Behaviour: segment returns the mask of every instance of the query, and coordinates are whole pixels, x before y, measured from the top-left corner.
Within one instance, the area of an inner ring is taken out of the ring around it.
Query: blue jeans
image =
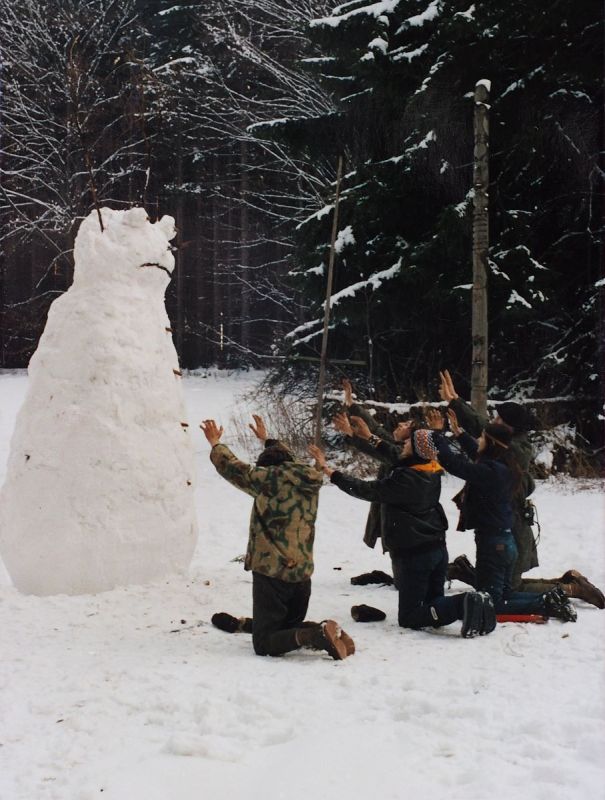
[[[400,578],[399,585],[399,599],[398,622],[401,627],[417,629],[424,627],[438,627],[462,618],[462,602],[463,594],[444,598],[444,586],[448,561],[448,554],[445,544],[419,553],[391,553],[394,571],[396,570]]]
[[[538,593],[516,592],[512,590],[512,581],[513,569],[518,557],[518,549],[511,530],[485,531],[475,530],[476,552],[476,584],[478,590],[487,592],[492,596],[496,613],[505,614],[542,614],[545,609],[542,595]]]

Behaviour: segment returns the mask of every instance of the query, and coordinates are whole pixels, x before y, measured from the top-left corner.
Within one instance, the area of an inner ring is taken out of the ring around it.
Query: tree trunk
[[[482,79],[475,85],[474,130],[474,141],[473,200],[474,204],[473,225],[473,279],[472,302],[472,350],[471,403],[474,409],[483,415],[487,412],[488,354],[488,303],[487,280],[489,235],[488,196],[489,173],[488,169],[489,135],[488,106],[490,82]]]
[[[250,293],[248,284],[250,279],[249,260],[250,226],[249,218],[248,197],[249,182],[247,168],[247,143],[243,140],[240,145],[240,169],[241,173],[240,182],[240,256],[241,282],[241,345],[248,351],[252,336],[250,317]]]
[[[327,351],[332,289],[335,254],[335,246],[338,229],[338,218],[341,180],[343,167],[343,158],[340,157],[338,163],[332,228],[331,235],[324,316],[317,397],[317,405],[315,422],[314,443],[319,447],[321,439],[321,424],[327,355]]]

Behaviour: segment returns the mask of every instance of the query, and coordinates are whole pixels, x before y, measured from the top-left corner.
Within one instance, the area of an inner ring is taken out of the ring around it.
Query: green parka
[[[286,582],[299,583],[309,578],[313,572],[313,550],[319,490],[323,482],[323,474],[313,467],[294,461],[287,461],[277,466],[261,467],[250,465],[238,459],[226,445],[220,443],[211,448],[210,459],[220,475],[236,487],[254,498],[250,520],[248,546],[245,561],[245,568]]]

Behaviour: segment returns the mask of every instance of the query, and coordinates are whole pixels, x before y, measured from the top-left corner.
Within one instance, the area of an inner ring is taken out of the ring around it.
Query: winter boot
[[[339,627],[334,620],[326,620],[314,626],[303,627],[296,629],[296,641],[302,647],[318,650],[324,650],[336,660],[342,660],[349,655],[346,644],[341,637],[341,632]]]
[[[352,637],[348,635],[345,631],[341,629],[340,634],[340,638],[345,645],[346,651],[347,656],[353,655],[355,652],[355,645]]]
[[[475,568],[469,560],[466,555],[461,555],[454,559],[452,563],[448,564],[446,576],[449,581],[458,580],[469,585],[474,587],[476,584],[476,575]]]
[[[556,618],[566,622],[576,622],[577,618],[577,613],[570,602],[562,586],[559,585],[547,592],[542,597],[546,616]]]
[[[386,614],[379,609],[363,604],[359,605],[356,605],[351,608],[351,617],[357,622],[366,622],[381,621],[386,619]]]
[[[378,570],[375,570],[369,573],[364,573],[360,575],[352,577],[350,581],[352,585],[368,585],[372,584],[393,585],[394,581],[393,577],[382,571]]]
[[[485,635],[491,633],[495,629],[497,622],[493,600],[490,594],[486,592],[479,592],[483,599],[482,620],[480,635]]]
[[[252,618],[243,617],[237,618],[225,612],[218,612],[211,617],[211,621],[214,626],[227,633],[237,633],[239,632],[252,633]]]
[[[482,593],[476,592],[468,592],[464,595],[463,606],[463,616],[461,634],[462,638],[472,638],[482,633],[483,624],[483,616],[484,598]]]
[[[572,569],[567,571],[559,580],[567,596],[582,600],[601,609],[605,608],[605,597],[603,593],[587,579],[584,575],[577,571]]]

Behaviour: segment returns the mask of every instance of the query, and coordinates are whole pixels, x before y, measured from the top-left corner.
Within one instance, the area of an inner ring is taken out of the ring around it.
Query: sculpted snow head
[[[102,232],[97,212],[92,212],[82,221],[75,241],[74,254],[75,265],[74,284],[118,282],[126,286],[149,285],[150,281],[165,288],[168,283],[175,264],[170,241],[176,234],[174,219],[165,215],[157,223],[151,223],[144,208],[134,208],[122,211],[102,207],[100,211],[104,228]]]

